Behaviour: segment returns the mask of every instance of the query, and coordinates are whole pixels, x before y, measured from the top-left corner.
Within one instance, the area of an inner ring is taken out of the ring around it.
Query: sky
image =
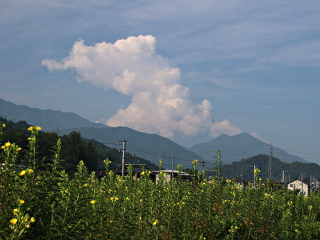
[[[286,151],[320,165],[320,113],[319,109],[320,95],[320,1],[278,1],[230,0],[220,1],[212,0],[154,1],[62,0],[43,1],[39,0],[9,1],[0,0],[0,97],[16,104],[37,108],[73,112],[93,122],[100,122],[110,126],[126,126],[142,132],[159,134],[185,146],[208,141],[222,134],[234,135],[245,132]]]

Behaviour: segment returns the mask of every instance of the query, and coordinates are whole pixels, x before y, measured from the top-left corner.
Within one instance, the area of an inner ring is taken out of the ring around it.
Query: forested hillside
[[[160,136],[156,134],[149,134],[141,132],[125,127],[94,128],[90,127],[83,128],[77,128],[62,130],[59,133],[68,134],[73,131],[80,132],[82,136],[90,139],[94,139],[98,141],[106,144],[111,147],[120,140],[126,140],[128,152],[136,155],[148,160],[154,164],[158,164],[159,160],[163,159],[163,168],[172,169],[172,156],[174,161],[174,169],[179,164],[186,168],[190,168],[193,160],[196,159],[200,161],[204,161],[202,157],[190,151],[169,139]],[[211,166],[213,166],[212,162]]]
[[[79,132],[74,131],[61,137],[62,144],[61,153],[61,157],[64,161],[63,167],[69,172],[74,172],[79,161],[83,160],[89,171],[104,171],[104,165],[103,160],[108,159],[112,162],[110,166],[112,169],[116,169],[116,165],[121,164],[121,154],[118,149],[108,147],[103,144],[91,139],[82,138]],[[0,143],[2,145],[7,142],[14,142],[20,146],[25,151],[28,147],[28,138],[30,134],[28,130],[27,130],[30,125],[24,121],[19,121],[16,123],[10,120],[0,117],[0,123],[5,124],[6,127],[3,128],[3,134]],[[38,159],[42,159],[44,162],[48,162],[52,158],[53,150],[57,142],[58,138],[57,134],[53,132],[51,133],[39,131],[37,144],[38,152]],[[127,153],[126,156],[126,163],[134,163],[147,164],[147,168],[154,170],[158,169],[157,165],[153,164],[146,160]],[[20,162],[23,164],[23,157]]]
[[[299,179],[302,175],[305,181],[306,181],[312,177],[319,179],[320,177],[320,166],[314,163],[305,163],[297,162],[287,163],[283,162],[276,158],[272,158],[271,167],[272,176],[271,178],[281,182],[283,172],[284,170],[284,177],[285,182],[292,180]],[[240,161],[234,162],[230,164],[223,165],[222,169],[223,175],[226,178],[232,179],[233,178],[241,178],[244,180],[253,180],[253,172],[254,166],[261,170],[261,178],[265,179],[269,178],[269,156],[261,154],[253,157],[243,159]]]

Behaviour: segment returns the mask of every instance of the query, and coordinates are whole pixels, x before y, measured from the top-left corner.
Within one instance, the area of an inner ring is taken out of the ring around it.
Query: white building
[[[308,196],[310,188],[309,190],[309,188],[308,184],[305,183],[299,180],[295,180],[293,181],[288,183],[287,186],[288,189],[293,191],[296,190],[300,190],[300,192],[299,193],[305,196]]]
[[[160,172],[164,173],[164,178],[168,181],[169,181],[173,178],[177,177],[179,175],[179,171],[175,170],[171,170],[165,169],[167,170],[157,171],[153,171],[152,174],[155,174],[155,180],[158,181],[159,179]],[[181,176],[182,180],[184,180],[191,179],[192,175],[189,175],[191,174],[185,172],[181,172]]]

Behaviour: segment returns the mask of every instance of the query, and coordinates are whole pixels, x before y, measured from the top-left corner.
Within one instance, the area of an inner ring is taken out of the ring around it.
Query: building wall
[[[309,192],[309,188],[307,184],[302,182],[303,181],[298,180],[294,180],[296,181],[293,181],[289,183],[288,183],[287,187],[288,189],[293,191],[299,189],[301,194],[305,195],[303,196],[308,196]]]

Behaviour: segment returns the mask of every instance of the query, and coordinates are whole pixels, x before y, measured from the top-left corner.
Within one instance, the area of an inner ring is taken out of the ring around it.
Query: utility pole
[[[200,161],[202,162],[198,162],[202,164],[202,173],[204,171],[205,163],[205,161]]]
[[[123,140],[122,143],[122,150],[121,148],[122,154],[122,177],[124,180],[124,175],[125,161],[126,145],[127,141],[125,140]]]
[[[270,148],[269,163],[269,179],[272,179],[272,164],[273,152],[273,148],[274,148],[271,143]]]

